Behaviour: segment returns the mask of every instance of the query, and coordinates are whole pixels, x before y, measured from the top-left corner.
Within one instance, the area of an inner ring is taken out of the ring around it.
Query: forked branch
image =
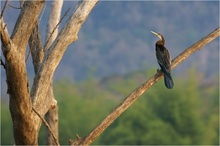
[[[53,138],[57,146],[60,146],[59,142],[55,135],[53,133],[49,125],[45,119],[32,107],[32,110],[35,112],[45,125],[49,131]]]
[[[153,76],[149,79],[143,84],[130,93],[112,112],[93,130],[86,136],[83,138],[77,139],[76,141],[72,140],[70,140],[70,144],[73,145],[90,145],[106,128],[118,117],[129,107],[145,92],[151,87],[158,81],[163,77],[163,73],[160,71]],[[172,65],[171,68],[173,69],[175,67],[196,51],[200,49],[207,44],[216,38],[220,35],[220,28],[217,28],[211,33],[199,41],[188,48],[180,54],[172,61]]]
[[[96,4],[98,0],[86,1],[88,0],[83,0],[82,2],[81,0],[75,10],[69,18],[67,22],[56,38],[50,46],[45,52],[44,58],[36,76],[35,76],[33,85],[31,91],[31,97],[33,101],[33,105],[36,110],[42,115],[45,114],[45,109],[41,108],[37,108],[42,106],[42,101],[45,101],[46,95],[51,82],[51,80],[55,70],[61,59],[68,46],[73,42],[77,40],[79,30],[93,8]]]

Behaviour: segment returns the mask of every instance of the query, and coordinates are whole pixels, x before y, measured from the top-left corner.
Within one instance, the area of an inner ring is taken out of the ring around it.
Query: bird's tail
[[[173,81],[170,73],[166,73],[165,75],[164,73],[164,81],[165,85],[168,89],[172,89],[174,85],[174,82]]]

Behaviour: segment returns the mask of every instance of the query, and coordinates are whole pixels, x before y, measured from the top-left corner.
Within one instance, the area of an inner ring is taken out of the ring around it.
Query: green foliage
[[[79,136],[84,136],[103,119],[105,115],[107,115],[110,111],[115,106],[114,99],[110,98],[113,96],[107,91],[101,90],[97,82],[90,78],[89,80],[78,85],[72,83],[66,82],[61,82],[56,84],[55,89],[55,93],[58,100],[59,106],[59,127],[63,127],[59,129],[60,139],[60,143],[64,144],[68,144],[68,140],[75,138],[75,134],[79,134]]]
[[[144,145],[149,144],[183,144],[187,145],[200,144],[212,144],[214,141],[218,143],[217,139],[218,133],[217,129],[219,128],[217,121],[217,113],[212,121],[214,125],[208,129],[205,126],[206,123],[202,117],[201,112],[202,108],[201,97],[203,93],[199,88],[198,84],[199,84],[198,78],[195,78],[196,73],[194,69],[192,69],[186,74],[188,75],[187,79],[175,79],[175,88],[171,90],[167,90],[164,86],[163,81],[158,83],[153,87],[146,93],[137,101],[104,132],[97,140],[96,144],[121,144],[125,145],[130,144],[140,144]],[[211,138],[206,139],[206,131],[208,130],[212,133]],[[132,78],[129,80],[133,80]]]
[[[198,77],[196,77],[197,73],[193,68],[184,73],[188,76],[174,77],[175,83],[175,87],[171,90],[166,89],[162,80],[156,84],[139,98],[128,110],[112,123],[93,144],[100,144],[105,145],[109,144],[138,145],[156,144],[161,145],[179,145],[183,144],[187,145],[204,144],[208,145],[215,144],[219,144],[218,138],[219,138],[219,93],[215,85],[209,86],[202,86]],[[75,139],[75,133],[82,137],[92,130],[100,121],[133,90],[147,80],[147,75],[152,76],[156,71],[156,69],[149,71],[135,72],[126,76],[113,76],[99,81],[95,80],[90,76],[87,81],[79,83],[73,83],[67,80],[58,81],[54,83],[54,87],[55,95],[58,101],[59,109],[59,140],[61,144],[68,144],[68,139]],[[1,124],[2,129],[1,144],[13,144],[12,129],[12,125],[8,107],[2,104],[1,109],[2,109]],[[39,137],[39,144],[46,144],[46,127],[42,126]]]
[[[8,103],[7,104],[3,102],[1,102],[1,141],[0,145],[13,145],[14,141],[13,140],[12,125],[11,116],[10,118],[9,108],[6,106]]]

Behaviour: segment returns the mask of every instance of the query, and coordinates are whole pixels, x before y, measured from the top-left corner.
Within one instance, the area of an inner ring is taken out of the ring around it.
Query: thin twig
[[[60,146],[60,145],[57,138],[56,137],[53,133],[49,125],[45,119],[32,107],[32,109],[39,117],[45,125],[49,131],[52,136],[53,136],[55,143],[59,146]]]
[[[40,23],[43,15],[45,11],[46,6],[46,2],[43,7],[43,9],[40,17],[38,22]]]
[[[0,59],[1,63],[0,66],[1,64],[4,68],[5,70],[6,68],[6,67],[3,61],[1,60],[3,59]]]
[[[7,5],[8,1],[9,0],[6,0],[3,8],[1,13],[0,17],[1,19],[3,15]]]
[[[59,25],[63,19],[67,14],[70,9],[69,7],[68,9],[65,13],[60,20],[51,33],[46,42],[43,50],[45,51],[46,48],[48,43],[54,32]]]
[[[27,63],[27,61],[31,53],[31,47],[28,52],[28,54],[25,60],[25,63]]]
[[[20,0],[20,8],[24,8],[23,7],[25,0]]]
[[[16,7],[9,4],[9,7],[16,9],[22,9],[22,7]]]

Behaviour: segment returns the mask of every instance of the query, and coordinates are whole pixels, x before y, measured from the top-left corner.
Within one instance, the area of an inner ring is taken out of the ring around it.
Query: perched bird
[[[168,89],[172,89],[174,85],[171,75],[171,58],[169,53],[167,49],[164,47],[165,41],[164,37],[160,34],[152,31],[151,32],[161,39],[157,41],[155,45],[156,49],[156,53],[157,61],[162,70],[164,74],[164,81],[165,85]]]

